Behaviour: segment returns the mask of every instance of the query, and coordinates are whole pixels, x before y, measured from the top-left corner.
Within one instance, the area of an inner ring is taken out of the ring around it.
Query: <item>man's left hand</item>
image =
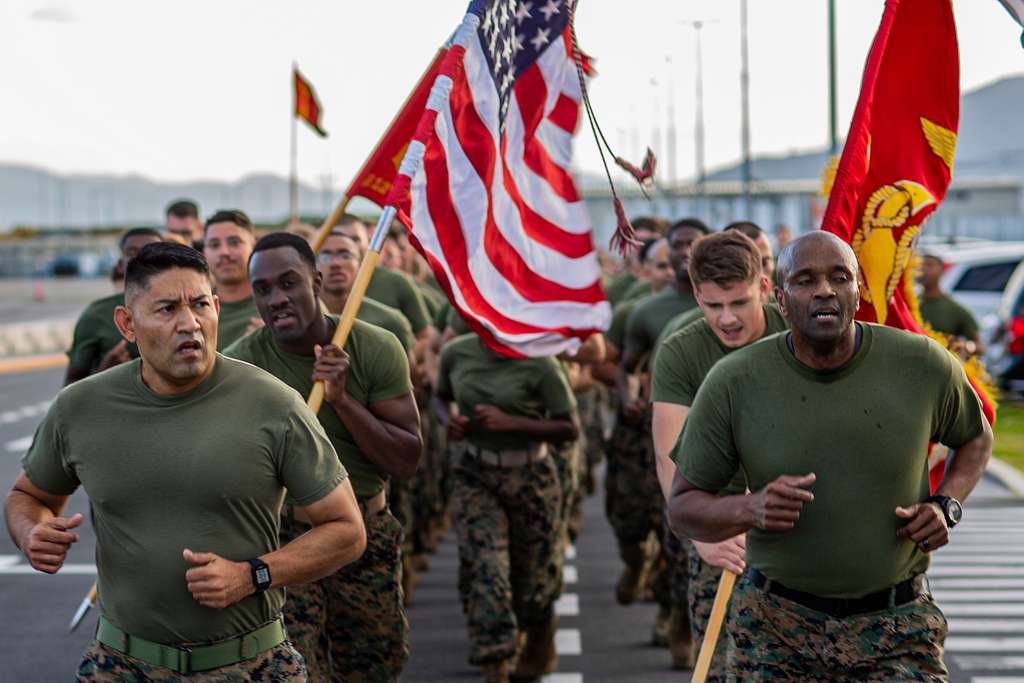
[[[186,561],[197,566],[187,571],[185,576],[188,589],[198,603],[206,607],[222,609],[234,604],[255,592],[251,572],[251,566],[247,563],[232,562],[212,553],[200,552],[184,549],[183,556]]]
[[[480,404],[475,407],[475,416],[478,423],[481,427],[490,431],[501,432],[514,430],[516,426],[514,418],[493,405]]]
[[[931,552],[949,543],[949,530],[943,513],[940,507],[934,503],[922,503],[904,507],[897,507],[894,512],[900,519],[909,520],[907,524],[897,531],[897,537],[907,538],[916,544],[925,552]]]
[[[327,402],[335,406],[347,398],[346,389],[347,374],[350,367],[350,356],[334,343],[322,347],[317,344],[314,348],[316,358],[313,377],[314,381],[320,380],[324,381],[325,387],[324,397]]]

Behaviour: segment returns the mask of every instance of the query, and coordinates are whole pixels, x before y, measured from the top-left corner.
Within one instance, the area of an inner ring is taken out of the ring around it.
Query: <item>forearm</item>
[[[293,540],[278,550],[260,557],[269,566],[274,588],[314,581],[334,573],[342,567],[358,559],[362,554],[366,546],[365,528],[361,518],[350,520],[340,520],[328,522],[315,526],[303,535]]]
[[[977,437],[956,450],[936,491],[938,495],[952,496],[962,502],[966,500],[982,476],[991,452],[992,444],[992,432],[986,420],[983,432]]]
[[[344,399],[332,405],[359,448],[370,461],[393,477],[400,479],[407,479],[415,473],[422,449],[422,442],[418,429],[414,432],[407,430],[378,418],[364,406],[353,400],[346,394]]]
[[[656,469],[662,492],[666,500],[670,500],[674,477],[676,473],[676,467],[671,457],[683,427],[690,408],[676,403],[656,402],[653,405],[652,431]]]
[[[669,518],[670,528],[678,536],[708,543],[717,543],[744,533],[755,526],[755,520],[749,505],[750,497],[745,495],[718,496],[708,492],[691,488],[682,491],[683,478],[677,476],[673,483],[672,497],[669,501]]]
[[[34,527],[39,524],[50,520],[60,515],[63,510],[54,510],[36,498],[20,490],[14,489],[9,492],[4,507],[6,524],[10,538],[19,549],[25,552],[25,541]]]

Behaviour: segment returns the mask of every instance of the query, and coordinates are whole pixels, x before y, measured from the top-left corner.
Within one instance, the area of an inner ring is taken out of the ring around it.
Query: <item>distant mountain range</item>
[[[223,207],[243,207],[257,223],[271,224],[286,221],[288,210],[288,179],[270,174],[252,174],[234,183],[206,181],[172,183],[155,181],[138,175],[82,174],[64,175],[25,165],[0,163],[0,231],[7,231],[16,226],[81,228],[161,223],[165,206],[175,198],[187,197],[197,201],[204,213]],[[1024,127],[1020,122],[1024,92],[1024,75],[1003,79],[963,95],[954,181],[959,177],[1024,177]],[[754,157],[752,167],[754,180],[801,180],[819,177],[827,155],[824,149],[787,155]],[[329,211],[338,198],[307,185],[300,185],[299,198],[301,214],[320,217]],[[583,190],[606,188],[603,175],[584,173],[577,176]],[[733,165],[710,173],[707,180],[740,180],[740,165]]]

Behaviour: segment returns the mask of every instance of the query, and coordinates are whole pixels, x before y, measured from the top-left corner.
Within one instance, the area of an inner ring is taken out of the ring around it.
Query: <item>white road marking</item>
[[[984,637],[960,637],[952,636],[947,638],[945,645],[947,651],[997,652],[1024,650],[1024,637],[1000,637],[996,636]]]
[[[974,633],[1024,633],[1024,619],[986,619],[954,618],[949,620],[949,631],[956,635]]]
[[[578,616],[580,611],[579,594],[569,593],[565,593],[555,602],[555,611],[557,615],[563,617]]]
[[[983,656],[956,656],[953,658],[959,668],[966,670],[994,670],[1019,669],[1024,668],[1024,656],[998,656],[987,655]]]
[[[583,683],[583,673],[553,673],[540,678],[541,683]]]
[[[557,629],[555,636],[555,643],[556,651],[559,656],[569,656],[580,655],[582,652],[582,644],[581,633],[579,629]]]
[[[963,603],[939,604],[945,616],[985,616],[1024,617],[1024,603],[1012,604],[999,604],[987,603],[983,604],[973,603]]]
[[[20,562],[23,556],[17,555],[0,555],[0,568],[11,566]]]
[[[934,590],[933,595],[939,603],[952,602],[974,602],[985,603],[1009,601],[1024,601],[1024,591],[997,591],[975,590]]]
[[[1024,567],[1002,566],[972,566],[956,565],[952,566],[944,565],[937,565],[928,570],[928,577],[935,577],[1004,576],[1019,576],[1024,569]]]
[[[575,545],[568,545],[565,551],[565,559],[571,561],[576,559],[577,555],[577,551]]]
[[[1020,553],[1024,553],[1024,545],[996,544],[998,545],[968,545],[958,544],[944,547],[933,557],[938,560],[950,555],[965,555],[975,553],[993,553],[997,554]]]
[[[1015,553],[993,554],[984,554],[980,553],[974,553],[948,554],[935,557],[935,565],[940,566],[966,564],[978,564],[982,563],[989,564],[1007,564],[1024,566],[1024,554]]]
[[[563,580],[564,584],[576,584],[578,581],[578,576],[577,567],[570,565],[565,565],[563,568]]]
[[[16,411],[4,411],[0,416],[0,422],[7,424],[15,422],[19,419],[18,412]]]
[[[31,435],[6,442],[5,447],[6,451],[22,453],[28,450],[31,445],[33,437]]]
[[[986,676],[982,677],[972,677],[971,683],[1024,683],[1024,677],[1016,676],[1011,677],[993,676]]]
[[[933,590],[946,589],[1011,589],[1024,588],[1024,578],[940,578],[930,577],[929,584]]]

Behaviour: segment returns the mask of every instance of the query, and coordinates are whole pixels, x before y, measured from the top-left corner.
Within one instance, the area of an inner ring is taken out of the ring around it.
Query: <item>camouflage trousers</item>
[[[396,518],[386,508],[378,512],[364,515],[367,539],[366,549],[360,559],[329,576],[315,582],[290,586],[283,611],[287,633],[296,648],[305,658],[310,680],[315,683],[330,681],[349,683],[380,683],[397,681],[409,655],[408,622],[405,614],[400,580],[401,560],[400,550],[401,528]],[[283,520],[281,538],[282,546],[309,528]]]
[[[582,506],[584,494],[582,486],[582,470],[584,466],[584,456],[581,442],[577,440],[569,443],[561,444],[551,448],[558,473],[559,484],[562,492],[562,503],[559,509],[560,536],[564,539],[568,536],[572,541],[580,534],[582,523]]]
[[[631,425],[624,422],[620,416],[613,430],[607,452],[608,461],[605,480],[606,494],[606,515],[621,546],[644,543],[651,532],[661,535],[664,499],[658,482],[649,430],[649,417],[646,425]]]
[[[459,549],[459,567],[458,586],[470,638],[469,662],[475,665],[512,658],[517,650],[517,631],[550,619],[560,586],[561,564],[553,560],[559,549],[559,512],[563,499],[553,456],[518,467],[501,468],[482,463],[475,457],[466,453],[455,468],[452,513]]]
[[[948,682],[948,673],[942,659],[943,647],[948,628],[945,618],[928,591],[923,589],[924,577],[917,578],[920,593],[916,600],[901,606],[866,614],[838,619],[760,590],[744,577],[738,581],[731,600],[727,676],[728,681],[797,681],[804,682],[903,681]]]
[[[667,567],[665,580],[667,584],[667,593],[665,597],[658,596],[659,604],[686,608],[689,603],[690,580],[689,561],[690,554],[696,555],[696,551],[692,544],[689,540],[678,538],[668,526],[667,510],[662,519],[662,552]]]
[[[604,431],[604,418],[603,411],[607,401],[607,393],[603,386],[595,386],[576,395],[577,401],[577,407],[581,428],[581,439],[584,458],[583,465],[586,471],[592,471],[602,461],[607,446]]]
[[[406,530],[409,536],[411,552],[417,554],[436,550],[433,533],[447,509],[448,499],[448,487],[445,481],[447,460],[445,430],[439,423],[428,400],[422,401],[418,400],[423,438],[423,451],[419,466],[408,485],[410,522]]]
[[[687,598],[693,640],[699,650],[704,638],[721,577],[722,569],[703,561],[690,540],[682,540],[687,553],[686,565],[688,575]],[[726,660],[729,640],[727,634],[730,629],[730,623],[727,615],[719,635],[706,679],[707,683],[722,683],[725,679]]]
[[[179,674],[170,669],[149,664],[120,652],[94,640],[85,651],[78,670],[76,681],[83,683],[219,683],[229,682],[248,683],[299,683],[307,680],[303,658],[289,642],[285,642],[254,657],[235,664],[187,675]]]

